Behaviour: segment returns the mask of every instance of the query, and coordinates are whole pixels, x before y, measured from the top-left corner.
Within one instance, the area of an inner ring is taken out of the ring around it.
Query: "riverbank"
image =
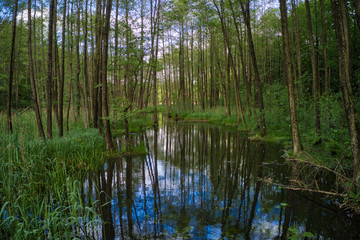
[[[289,119],[283,118],[283,113],[279,113],[280,108],[271,108],[268,106],[265,116],[267,129],[267,135],[261,138],[259,128],[254,117],[245,113],[246,124],[237,121],[235,113],[235,109],[231,109],[233,114],[229,117],[223,108],[216,108],[203,111],[198,107],[193,110],[181,111],[172,111],[170,116],[177,121],[194,122],[206,122],[221,126],[228,126],[233,127],[240,131],[247,131],[249,134],[249,139],[255,141],[275,142],[283,146],[284,157],[292,161],[299,169],[314,168],[318,172],[328,172],[338,179],[334,183],[341,187],[335,190],[321,190],[322,187],[318,181],[320,174],[311,175],[312,183],[304,183],[309,181],[310,176],[298,176],[297,182],[297,186],[292,189],[296,190],[317,192],[326,195],[335,195],[343,198],[343,202],[339,205],[344,208],[350,209],[359,214],[360,198],[356,185],[352,183],[352,162],[350,144],[348,131],[343,121],[344,116],[340,110],[340,102],[333,101],[331,109],[329,105],[335,96],[324,98],[322,103],[323,109],[322,115],[325,119],[322,125],[322,134],[321,138],[316,135],[312,121],[311,106],[303,106],[299,107],[299,117],[302,121],[299,122],[300,133],[304,150],[296,155],[292,151],[292,145]]]

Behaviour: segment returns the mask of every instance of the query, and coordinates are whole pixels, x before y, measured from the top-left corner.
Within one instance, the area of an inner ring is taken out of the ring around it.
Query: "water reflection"
[[[86,197],[97,200],[102,219],[102,225],[91,237],[107,239],[167,239],[171,238],[186,239],[286,239],[287,228],[294,225],[301,232],[312,232],[316,239],[351,239],[351,235],[358,236],[356,232],[357,227],[330,207],[325,208],[315,203],[314,196],[304,196],[281,188],[276,184],[286,184],[292,171],[282,162],[278,146],[249,141],[242,133],[204,125],[179,124],[170,122],[156,130],[149,131],[145,134],[135,136],[131,139],[134,146],[144,146],[149,154],[135,156],[127,155],[120,159],[108,159],[103,169],[91,174],[84,185]],[[266,184],[258,179],[267,179],[273,184]]]

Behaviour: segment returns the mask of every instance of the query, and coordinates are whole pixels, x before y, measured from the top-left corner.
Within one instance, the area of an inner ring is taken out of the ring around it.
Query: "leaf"
[[[301,235],[304,237],[308,237],[310,238],[315,237],[313,236],[315,235],[310,232],[305,232]]]
[[[0,213],[0,217],[3,213],[5,208],[9,203],[8,201],[6,202],[5,203],[2,207]]]

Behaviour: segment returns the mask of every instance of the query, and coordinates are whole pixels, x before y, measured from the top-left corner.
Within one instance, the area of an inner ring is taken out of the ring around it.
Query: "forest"
[[[158,137],[165,122],[204,124],[233,129],[244,134],[253,142],[281,144],[282,157],[293,163],[291,176],[309,167],[336,175],[336,187],[322,188],[323,178],[315,174],[314,179],[297,179],[291,189],[340,198],[338,207],[357,215],[360,211],[360,126],[358,113],[360,106],[360,1],[319,0],[113,0],[1,0],[0,5],[0,201],[0,238],[28,236],[32,238],[92,238],[86,234],[102,224],[102,239],[112,239],[104,213],[111,210],[102,209],[112,192],[98,191],[99,201],[84,198],[82,184],[92,171],[109,166],[109,159],[118,157],[126,159],[125,170],[128,175],[129,157],[148,153],[157,165]],[[138,135],[154,131],[153,143],[143,140],[136,140]],[[237,140],[233,142],[224,135],[219,144],[243,146]],[[154,198],[160,197],[159,183],[154,183]],[[129,197],[127,180],[123,185],[124,196]],[[280,239],[287,239],[292,232],[284,232]],[[127,230],[128,237],[136,238],[132,230]],[[179,137],[179,149],[186,142]],[[228,151],[231,156],[241,149]],[[59,219],[70,216],[69,220],[64,222]],[[151,179],[158,181],[157,172]],[[124,209],[135,208],[129,204]],[[105,181],[100,177],[100,185]],[[129,212],[126,219],[130,222]]]

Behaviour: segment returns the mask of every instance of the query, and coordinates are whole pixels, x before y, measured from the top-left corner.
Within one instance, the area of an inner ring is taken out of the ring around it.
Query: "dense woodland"
[[[249,235],[257,203],[261,184],[268,184],[269,193],[286,197],[286,187],[292,191],[309,190],[307,198],[315,202],[315,193],[331,196],[337,207],[348,208],[346,219],[360,212],[360,126],[358,113],[360,106],[360,0],[278,0],[46,0],[0,0],[0,238],[9,239],[91,238],[91,234],[102,231],[104,239],[112,239],[105,234],[112,222],[111,211],[115,193],[119,208],[120,221],[125,218],[131,229],[135,189],[140,189],[138,177],[143,173],[144,190],[143,199],[151,203],[150,195],[145,193],[145,187],[154,190],[152,200],[161,204],[158,171],[168,168],[157,165],[161,147],[166,148],[165,159],[174,158],[171,145],[180,151],[179,162],[171,171],[179,169],[180,185],[185,187],[185,174],[199,174],[189,168],[197,155],[201,172],[210,172],[208,186],[220,180],[226,188],[216,193],[203,194],[219,202],[219,209],[208,207],[215,212],[221,208],[229,214],[233,196],[241,192],[241,206],[250,209],[250,227],[246,230]],[[177,120],[207,122],[235,127],[236,135],[203,129],[196,132],[194,126],[185,130]],[[298,222],[285,202],[277,203],[271,198],[271,205],[278,204],[279,232],[283,212],[285,216],[281,239],[289,238],[290,217],[303,228],[312,224]],[[265,158],[265,143],[267,152],[277,151],[280,142],[288,165],[280,166],[270,155]],[[278,186],[270,166],[276,168],[282,178],[293,182],[283,188]],[[154,206],[154,227],[161,225],[161,207]],[[164,119],[177,128],[166,133],[166,146],[163,125]],[[152,188],[145,184],[145,163],[151,176]],[[316,214],[313,208],[308,208],[310,218]],[[182,207],[176,215],[191,211]],[[116,175],[116,190],[110,190]],[[334,229],[349,229],[343,223]],[[229,215],[224,214],[221,222],[226,223]],[[282,172],[283,167],[289,167],[288,173]],[[192,184],[205,185],[192,179]],[[239,179],[246,179],[246,184],[239,183]],[[250,192],[255,191],[251,202]],[[150,221],[146,214],[144,222]],[[197,136],[187,136],[190,132]]]
[[[157,125],[158,107],[170,116],[178,116],[187,111],[197,112],[223,109],[227,117],[234,117],[237,125],[255,129],[263,138],[269,132],[279,128],[291,134],[293,152],[298,153],[303,150],[304,142],[310,146],[316,146],[343,159],[352,159],[351,170],[354,184],[360,175],[360,131],[358,110],[359,104],[360,70],[360,1],[321,0],[287,1],[211,0],[61,0],[1,1],[0,28],[0,111],[7,116],[8,131],[18,128],[12,121],[14,114],[31,108],[35,113],[39,138],[51,139],[55,131],[61,138],[69,128],[69,119],[83,122],[85,128],[94,127],[105,137],[107,150],[114,148],[112,132],[120,115],[127,125],[127,118],[140,116],[142,110],[153,112],[153,124]]]

